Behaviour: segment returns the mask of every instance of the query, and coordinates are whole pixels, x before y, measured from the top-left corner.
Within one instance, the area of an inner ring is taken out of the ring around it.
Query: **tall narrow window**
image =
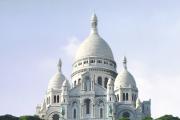
[[[74,109],[73,118],[76,119],[76,109]]]
[[[103,110],[104,109],[100,108],[100,118],[103,118]]]
[[[108,78],[105,78],[104,85],[105,88],[107,88]]]
[[[102,77],[98,77],[98,84],[101,85],[102,85]]]
[[[128,93],[126,93],[126,101],[128,101]]]
[[[85,101],[86,107],[86,114],[90,114],[90,99],[86,99]]]
[[[57,95],[57,103],[59,103],[59,95]]]
[[[123,101],[125,101],[125,93],[123,93]]]
[[[56,103],[56,95],[54,95],[54,103]]]

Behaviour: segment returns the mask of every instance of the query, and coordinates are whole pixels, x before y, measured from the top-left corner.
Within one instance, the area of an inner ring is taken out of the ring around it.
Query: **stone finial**
[[[123,61],[123,66],[126,71],[127,69],[127,60],[125,55]]]
[[[57,65],[58,67],[58,71],[61,72],[62,64],[62,62],[60,58]]]
[[[96,14],[94,13],[91,18],[91,32],[93,33],[97,33],[97,26],[98,22]]]

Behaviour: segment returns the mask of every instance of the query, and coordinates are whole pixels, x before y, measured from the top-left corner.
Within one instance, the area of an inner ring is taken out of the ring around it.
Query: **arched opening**
[[[58,114],[54,114],[52,118],[54,119],[52,120],[59,120],[59,115]]]
[[[126,101],[128,101],[128,93],[126,93]]]
[[[123,118],[127,118],[129,120],[130,116],[130,113],[128,112],[124,112],[122,115]]]
[[[56,103],[56,95],[54,95],[54,103]]]
[[[76,119],[76,109],[74,109],[73,116],[74,119]]]
[[[91,89],[91,83],[90,78],[91,77],[87,76],[85,78],[85,85],[84,86],[86,91],[90,91]]]
[[[104,109],[100,108],[100,118],[103,118],[103,110]]]
[[[125,93],[123,93],[123,101],[125,101]]]
[[[59,103],[59,95],[57,95],[57,103]]]
[[[104,85],[105,88],[107,88],[108,78],[105,78]]]
[[[85,101],[86,113],[86,114],[90,114],[90,99],[86,99]]]
[[[102,77],[98,77],[98,84],[101,85],[102,85]]]

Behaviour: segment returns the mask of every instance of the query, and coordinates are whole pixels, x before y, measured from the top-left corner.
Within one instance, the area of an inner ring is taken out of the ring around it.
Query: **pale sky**
[[[180,0],[113,0],[109,1],[101,0],[73,0],[75,1],[66,0],[0,0],[0,73],[0,96],[0,115],[4,114],[21,115],[29,115],[34,114],[36,105],[41,103],[48,85],[49,80],[57,70],[56,66],[59,58],[61,58],[63,63],[62,71],[69,80],[72,68],[73,58],[76,50],[81,42],[88,36],[90,27],[90,18],[94,10],[98,17],[98,27],[100,35],[107,41],[112,49],[116,61],[118,66],[118,73],[122,68],[122,59],[125,54],[128,60],[128,68],[135,78],[139,91],[139,96],[141,100],[146,100],[151,99],[152,103],[152,117],[158,117],[168,113],[180,117],[179,106],[180,108],[180,86],[180,4]]]

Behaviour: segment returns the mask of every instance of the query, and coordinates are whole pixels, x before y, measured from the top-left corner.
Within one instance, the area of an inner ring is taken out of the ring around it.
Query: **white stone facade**
[[[46,120],[96,120],[117,120],[122,117],[127,117],[131,120],[140,120],[146,116],[151,116],[151,111],[150,109],[151,105],[151,101],[145,101],[141,102],[138,98],[138,90],[134,77],[128,72],[127,67],[127,61],[125,57],[123,62],[124,68],[120,73],[116,73],[116,63],[113,56],[111,49],[107,43],[102,39],[98,33],[97,26],[97,19],[96,15],[93,15],[91,21],[91,33],[80,46],[76,54],[75,60],[73,64],[73,68],[71,77],[72,87],[69,82],[62,73],[61,68],[62,64],[60,59],[58,65],[58,69],[57,73],[53,76],[49,83],[47,91],[44,100],[42,104],[37,106],[36,110],[36,114],[42,118]]]

